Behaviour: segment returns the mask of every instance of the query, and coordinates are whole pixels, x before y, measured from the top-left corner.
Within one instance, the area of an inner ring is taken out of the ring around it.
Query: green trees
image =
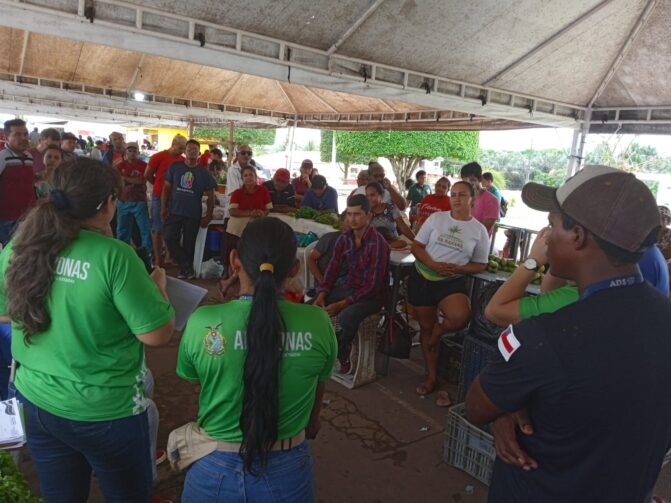
[[[483,168],[483,172],[495,170],[501,172],[505,179],[507,188],[515,190],[521,189],[523,185],[529,181],[533,181],[553,186],[559,186],[564,178],[568,164],[569,150],[554,149],[536,150],[529,149],[521,152],[515,151],[505,151],[485,150],[480,153],[479,161]]]
[[[348,178],[349,165],[354,164],[366,164],[372,159],[368,156],[363,154],[349,154],[342,151],[339,146],[336,146],[336,161],[340,166],[344,179]],[[320,160],[323,162],[331,162],[332,158],[332,144],[334,131],[326,130],[320,130]]]
[[[345,163],[364,163],[379,157],[386,157],[390,162],[398,184],[401,188],[405,180],[409,178],[422,160],[439,158],[448,159],[471,160],[476,158],[478,150],[479,138],[479,132],[444,132],[440,131],[418,132],[414,131],[406,132],[397,131],[361,132],[336,131],[336,139],[337,161]],[[326,160],[330,160],[332,136],[328,137],[322,133],[322,160],[328,154]]]

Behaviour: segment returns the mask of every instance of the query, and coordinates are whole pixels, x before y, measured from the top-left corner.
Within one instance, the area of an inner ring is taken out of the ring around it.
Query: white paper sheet
[[[17,401],[15,397],[11,399],[0,402],[0,449],[7,449],[19,447],[25,443],[25,432],[21,410],[21,406]]]

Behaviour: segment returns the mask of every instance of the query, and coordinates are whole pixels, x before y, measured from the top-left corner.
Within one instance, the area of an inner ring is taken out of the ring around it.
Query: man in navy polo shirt
[[[301,207],[309,207],[322,212],[338,212],[338,195],[336,190],[328,185],[325,177],[321,175],[316,175],[312,177],[312,186],[305,194],[301,202]]]
[[[186,142],[185,160],[176,162],[170,165],[165,175],[161,198],[161,215],[164,225],[164,236],[171,255],[177,262],[179,266],[178,278],[194,278],[195,274],[192,265],[194,257],[195,245],[199,227],[206,228],[212,219],[214,204],[214,190],[216,183],[209,171],[197,164],[200,148],[200,144],[195,140],[191,139]],[[207,199],[205,216],[202,216],[202,199],[205,195]]]
[[[551,314],[534,317],[506,329],[498,340],[499,353],[472,384],[466,398],[467,417],[477,425],[492,422],[497,454],[488,502],[545,503],[606,501],[648,503],[666,451],[671,447],[671,338],[667,332],[671,321],[671,302],[642,278],[637,264],[644,250],[655,242],[660,227],[654,198],[647,187],[632,175],[606,166],[587,166],[558,189],[528,183],[522,191],[522,200],[533,209],[549,212],[550,229],[547,235],[547,257],[554,275],[576,282],[581,299]]]

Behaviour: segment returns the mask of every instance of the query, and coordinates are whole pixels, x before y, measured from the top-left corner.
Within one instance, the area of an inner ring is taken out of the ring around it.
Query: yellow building
[[[148,139],[152,145],[156,145],[156,150],[160,151],[170,148],[173,139],[175,135],[180,134],[188,138],[188,133],[187,129],[175,128],[145,128],[127,127],[126,141],[137,141],[140,145],[144,138]],[[208,144],[201,144],[201,153],[208,148]]]

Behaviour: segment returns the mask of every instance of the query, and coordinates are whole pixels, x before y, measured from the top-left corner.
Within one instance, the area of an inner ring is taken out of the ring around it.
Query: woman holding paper
[[[239,274],[241,295],[238,300],[219,305],[201,307],[190,318],[180,344],[176,374],[187,380],[200,382],[197,435],[215,447],[188,468],[181,502],[188,503],[240,501],[277,501],[314,502],[311,454],[305,438],[314,438],[319,430],[319,413],[326,380],[330,379],[337,351],[337,344],[333,328],[325,311],[315,306],[291,303],[277,298],[287,277],[296,275],[299,267],[293,230],[285,223],[275,218],[259,218],[250,222],[243,232],[237,249],[231,253],[231,265]],[[179,461],[169,448],[172,463]]]
[[[31,210],[0,257],[0,315],[8,315],[12,321],[12,353],[18,365],[15,380],[17,397],[24,405],[28,445],[40,480],[41,494],[49,502],[86,502],[89,494],[91,471],[95,470],[105,501],[148,501],[151,495],[152,467],[144,385],[144,345],[161,345],[168,342],[172,334],[174,313],[165,296],[165,271],[156,268],[150,277],[133,249],[127,244],[112,238],[110,226],[120,185],[119,172],[100,162],[81,157],[58,166],[52,176],[52,188],[47,199]]]

